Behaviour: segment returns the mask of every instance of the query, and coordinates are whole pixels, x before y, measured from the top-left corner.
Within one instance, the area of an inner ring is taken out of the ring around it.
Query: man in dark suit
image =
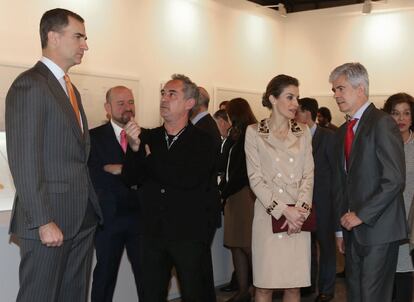
[[[87,49],[84,21],[78,14],[62,9],[52,9],[43,15],[40,24],[40,32],[43,57],[34,67],[23,73],[14,81],[6,97],[6,125],[8,158],[16,190],[16,194],[9,231],[19,238],[21,257],[19,273],[20,286],[17,301],[57,301],[61,302],[86,301],[93,250],[93,240],[97,222],[97,215],[101,218],[101,211],[89,176],[87,164],[89,153],[90,140],[87,121],[82,105],[79,93],[66,74],[73,65],[80,64],[84,53]]]
[[[211,251],[211,245],[214,239],[216,228],[221,227],[221,201],[218,186],[215,186],[215,188],[211,190],[210,205],[210,210],[211,228],[209,231],[208,241],[211,242],[206,251],[204,273],[205,277],[206,295],[208,297],[208,301],[215,302],[216,300],[214,278]],[[217,159],[218,159],[221,142],[221,137],[220,132],[215,121],[208,111],[208,109],[210,98],[208,93],[205,88],[199,86],[199,97],[196,104],[192,110],[191,121],[194,126],[209,134],[213,140],[216,148]]]
[[[140,296],[140,273],[141,269],[139,252],[140,246],[139,208],[137,191],[126,186],[120,176],[127,149],[127,141],[124,127],[131,118],[135,116],[135,107],[134,98],[131,90],[123,86],[117,86],[108,90],[106,97],[105,110],[110,118],[109,122],[90,131],[91,141],[91,149],[89,163],[90,175],[101,206],[105,222],[103,226],[98,227],[95,237],[95,245],[97,262],[93,273],[93,277],[91,298],[92,302],[112,302],[120,262],[125,248],[132,268],[139,298]]]
[[[200,96],[195,106],[191,112],[191,122],[198,128],[208,133],[213,139],[218,149],[221,144],[221,137],[220,132],[215,121],[208,111],[209,101],[210,101],[210,97],[206,89],[202,87],[198,87]]]
[[[399,241],[407,237],[407,229],[403,199],[403,192],[405,181],[405,168],[403,142],[398,128],[391,116],[376,108],[368,99],[369,83],[367,71],[360,63],[346,63],[334,69],[329,78],[339,110],[349,116],[349,121],[341,126],[336,133],[336,143],[338,159],[335,169],[334,189],[340,224],[343,230],[343,240],[338,236],[337,241],[340,251],[345,252],[347,292],[348,301],[357,302],[391,301],[393,282],[397,261]]]
[[[163,126],[149,130],[140,135],[141,131],[137,123],[131,120],[125,127],[131,149],[128,153],[121,174],[131,185],[138,183],[142,206],[143,256],[143,298],[145,302],[157,302],[166,300],[172,267],[175,266],[183,301],[211,302],[205,293],[204,274],[200,274],[204,268],[206,249],[210,247],[209,232],[213,226],[209,212],[211,196],[210,190],[214,189],[216,180],[216,149],[211,136],[189,123],[189,113],[199,96],[198,88],[188,77],[181,75],[173,75],[172,80],[167,82],[161,91],[160,113],[165,122]]]
[[[333,131],[335,131],[339,128],[337,126],[331,123],[332,117],[330,110],[326,107],[321,107],[318,109],[317,116],[318,125],[322,127],[327,128]]]
[[[319,294],[314,302],[329,301],[333,299],[335,288],[336,262],[335,239],[334,235],[335,227],[334,220],[333,195],[331,183],[333,175],[334,161],[333,142],[334,133],[328,129],[320,127],[315,123],[318,110],[318,104],[316,100],[312,98],[303,98],[299,100],[299,108],[296,115],[296,121],[309,125],[312,136],[312,146],[315,169],[314,174],[313,205],[313,209],[316,210],[317,224],[317,231],[312,233],[312,259],[311,282],[313,287],[316,286],[316,281],[318,278],[318,286]],[[319,247],[319,260],[317,257],[317,243]]]

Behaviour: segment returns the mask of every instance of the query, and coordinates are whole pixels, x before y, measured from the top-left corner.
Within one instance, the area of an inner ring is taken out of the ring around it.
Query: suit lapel
[[[363,138],[369,119],[374,108],[375,108],[373,104],[371,103],[366,109],[361,117],[360,121],[359,122],[358,127],[353,140],[351,150],[349,167],[349,171],[351,170],[353,162],[355,157],[358,152],[358,149],[361,144],[359,141]]]
[[[108,145],[108,150],[110,150],[111,155],[110,153],[109,157],[113,158],[115,155],[120,162],[123,160],[123,159],[125,155],[120,144],[117,139],[113,128],[111,122],[109,122],[105,125],[104,130],[105,131],[104,136],[105,140],[104,140]]]
[[[46,77],[48,86],[49,86],[50,90],[55,97],[55,100],[59,105],[68,121],[68,125],[69,124],[78,140],[83,144],[84,140],[83,134],[78,124],[78,122],[72,106],[68,97],[59,82],[50,70],[42,63],[38,62],[34,67],[41,73]],[[83,125],[85,130],[88,130],[87,126],[86,117],[83,108],[80,103],[80,95],[75,88],[75,92],[82,118]]]
[[[346,123],[345,123],[338,129],[336,135],[338,135],[339,143],[338,142],[339,153],[338,151],[339,157],[339,162],[341,166],[340,167],[341,171],[345,171],[345,162],[344,145],[346,129]]]

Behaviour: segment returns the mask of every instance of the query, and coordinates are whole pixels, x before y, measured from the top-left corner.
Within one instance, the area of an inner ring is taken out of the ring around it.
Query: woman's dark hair
[[[386,113],[391,114],[396,105],[402,103],[407,103],[410,107],[410,111],[412,119],[414,119],[414,98],[410,94],[404,93],[398,93],[392,95],[386,100],[384,104],[383,111],[388,112]],[[412,120],[412,123],[410,127],[410,130],[414,130],[413,124],[414,120]]]
[[[267,108],[272,109],[272,104],[271,104],[269,99],[270,95],[272,95],[276,98],[278,98],[285,88],[291,85],[298,87],[299,85],[299,81],[295,78],[287,75],[281,74],[273,78],[268,84],[266,88],[266,91],[263,95],[262,101],[262,105]]]
[[[251,124],[257,123],[257,120],[254,115],[249,104],[245,99],[241,98],[236,98],[231,100],[230,100],[226,107],[227,113],[232,124],[232,129],[231,127],[230,135],[233,140],[237,140],[245,134],[247,126]]]

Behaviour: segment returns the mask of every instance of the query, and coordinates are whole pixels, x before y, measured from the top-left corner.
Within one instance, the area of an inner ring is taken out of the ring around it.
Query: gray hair
[[[210,100],[210,98],[208,93],[205,88],[201,87],[199,87],[199,98],[196,106],[198,107],[196,108],[203,107],[208,108]]]
[[[171,77],[172,80],[178,80],[182,82],[184,86],[183,90],[184,94],[186,100],[193,98],[196,102],[196,104],[198,103],[199,95],[200,95],[198,87],[190,78],[184,75],[180,74],[173,74]]]
[[[364,89],[365,94],[368,98],[369,94],[369,82],[368,73],[365,67],[361,64],[357,62],[353,62],[351,63],[346,63],[335,68],[331,73],[329,77],[329,82],[332,83],[341,76],[345,76],[347,80],[351,84],[353,88],[357,88],[361,84]]]

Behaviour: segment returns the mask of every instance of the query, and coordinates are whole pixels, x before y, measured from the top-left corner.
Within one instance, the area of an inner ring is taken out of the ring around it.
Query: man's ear
[[[107,113],[107,115],[111,116],[111,105],[109,103],[105,102],[104,105],[105,110]]]
[[[363,85],[361,84],[359,84],[357,89],[359,94],[362,95],[366,96],[365,95],[365,89]]]
[[[188,110],[190,110],[195,106],[196,102],[194,98],[189,98],[191,99],[187,99],[185,104],[185,108]]]
[[[47,45],[55,48],[59,41],[59,33],[54,31],[49,31],[47,35],[48,36],[48,40]]]

